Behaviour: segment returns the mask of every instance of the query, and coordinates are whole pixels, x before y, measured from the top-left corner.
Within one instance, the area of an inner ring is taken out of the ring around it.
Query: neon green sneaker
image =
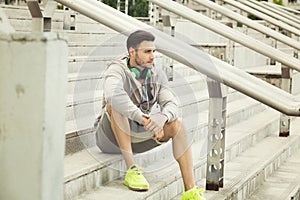
[[[183,192],[182,196],[182,200],[205,200],[204,195],[203,197],[204,189],[200,188],[199,188],[195,186],[195,187],[190,190],[186,192]]]
[[[143,175],[142,168],[141,168],[137,165],[132,165],[127,171],[125,176],[124,185],[128,187],[130,189],[136,191],[147,191],[149,188],[149,184]]]

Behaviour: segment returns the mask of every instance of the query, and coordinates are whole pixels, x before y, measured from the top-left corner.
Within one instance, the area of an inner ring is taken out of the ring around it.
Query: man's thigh
[[[109,115],[107,112],[104,112],[103,116],[101,116],[99,123],[96,130],[96,143],[103,153],[108,153],[117,154],[121,153],[120,149],[111,126]],[[140,153],[145,152],[154,148],[160,145],[161,144],[152,139],[148,139],[140,142],[132,143],[132,149],[134,153]],[[136,134],[138,133],[133,133]]]

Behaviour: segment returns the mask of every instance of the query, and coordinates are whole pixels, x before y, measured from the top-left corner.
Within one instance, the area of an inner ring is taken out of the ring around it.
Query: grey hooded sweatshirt
[[[143,113],[148,114],[155,103],[159,105],[161,109],[161,113],[165,114],[168,118],[168,122],[175,120],[178,116],[178,102],[172,91],[170,90],[166,75],[163,70],[155,66],[151,70],[151,77],[146,79],[142,85],[136,78],[127,66],[128,56],[121,59],[116,61],[115,61],[108,65],[108,66],[104,73],[103,104],[102,108],[105,108],[106,104],[110,104],[113,108],[124,116],[139,123],[143,122]],[[144,100],[148,99],[148,101]]]

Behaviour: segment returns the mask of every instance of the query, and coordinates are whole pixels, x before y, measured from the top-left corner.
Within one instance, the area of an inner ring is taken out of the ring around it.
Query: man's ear
[[[135,50],[131,47],[129,49],[129,55],[132,56],[133,56]]]

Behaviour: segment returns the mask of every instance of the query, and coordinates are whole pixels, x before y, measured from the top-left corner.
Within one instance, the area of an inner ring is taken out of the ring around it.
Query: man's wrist
[[[149,123],[150,123],[150,119],[146,117],[143,117],[142,125],[145,126]]]
[[[165,123],[168,122],[169,118],[168,118],[167,114],[163,113],[161,113],[164,117],[165,115],[165,120],[166,118]]]

